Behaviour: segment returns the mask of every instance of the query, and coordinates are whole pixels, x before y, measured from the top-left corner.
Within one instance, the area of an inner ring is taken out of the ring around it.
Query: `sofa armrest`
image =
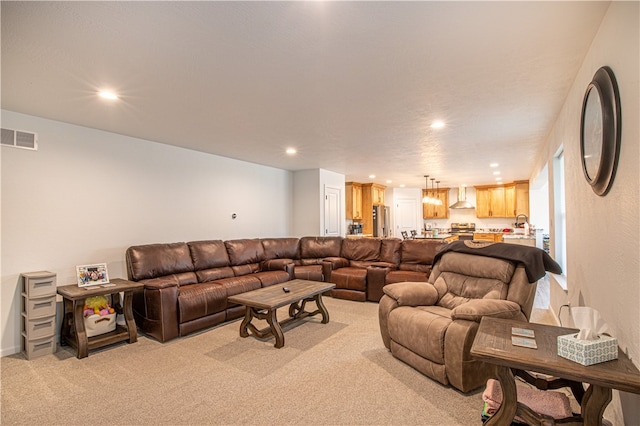
[[[434,305],[438,299],[438,294],[436,289],[432,284],[424,282],[401,282],[399,283],[389,284],[383,287],[383,292],[397,302],[398,306],[427,306]]]
[[[293,259],[285,258],[281,258],[279,259],[272,259],[261,262],[261,271],[278,271],[283,270],[289,274],[289,280],[294,280],[294,270],[295,264]]]
[[[385,286],[385,282],[386,276],[390,269],[389,267],[383,267],[376,265],[367,267],[367,301],[379,302],[383,295],[383,287]]]
[[[167,276],[145,280],[140,281],[144,284],[144,288],[147,290],[157,290],[174,287],[178,287],[178,281],[174,275],[169,275],[171,276]]]
[[[333,270],[349,266],[349,260],[341,257],[329,257],[322,260],[323,281],[330,282],[331,278],[331,273]]]
[[[505,300],[495,299],[473,299],[458,306],[451,311],[451,318],[454,320],[460,319],[477,322],[480,322],[483,316],[487,316],[499,318],[511,319],[515,319],[523,321],[527,321],[522,312],[520,307],[517,303]]]

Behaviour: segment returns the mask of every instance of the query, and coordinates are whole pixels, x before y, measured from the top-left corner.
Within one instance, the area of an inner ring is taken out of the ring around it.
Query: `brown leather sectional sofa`
[[[436,240],[412,240],[365,238],[318,237],[278,238],[199,241],[131,246],[125,252],[129,280],[145,283],[144,290],[134,296],[133,309],[137,324],[146,333],[163,342],[240,317],[244,314],[244,307],[228,303],[227,298],[240,293],[288,281],[294,278],[333,282],[337,287],[330,292],[333,297],[362,301],[379,301],[383,293],[382,289],[387,283],[403,281],[427,281],[435,254],[446,244]]]

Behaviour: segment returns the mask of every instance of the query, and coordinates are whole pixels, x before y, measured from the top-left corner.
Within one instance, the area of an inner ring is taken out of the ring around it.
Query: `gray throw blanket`
[[[529,282],[533,283],[545,276],[545,271],[557,274],[561,274],[562,270],[559,264],[552,259],[545,251],[535,247],[504,243],[494,243],[467,241],[455,241],[446,245],[435,255],[433,263],[435,264],[442,255],[448,252],[454,252],[498,258],[523,264]]]

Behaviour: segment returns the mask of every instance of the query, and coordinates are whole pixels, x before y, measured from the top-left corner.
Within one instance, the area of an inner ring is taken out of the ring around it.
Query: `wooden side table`
[[[578,332],[574,329],[486,317],[481,322],[470,352],[473,357],[487,363],[495,365],[495,376],[499,381],[503,391],[503,401],[498,411],[486,422],[484,426],[501,425],[509,425],[516,415],[522,418],[530,424],[555,424],[554,419],[536,413],[525,405],[517,401],[517,393],[514,375],[520,376],[540,389],[552,389],[569,385],[581,406],[581,415],[565,419],[561,423],[592,425],[602,425],[602,418],[605,408],[611,400],[613,389],[640,394],[640,372],[624,353],[619,350],[618,359],[594,365],[585,366],[557,355],[557,336]],[[534,330],[537,349],[514,346],[511,341],[511,330],[512,326]],[[556,377],[551,380],[533,379],[527,370]],[[588,387],[583,397],[583,383],[587,383]]]
[[[110,279],[113,286],[103,285],[88,287],[80,287],[76,285],[70,285],[57,287],[57,291],[63,298],[64,305],[61,336],[61,343],[67,343],[77,350],[77,359],[87,357],[89,350],[106,346],[117,342],[126,341],[133,343],[137,341],[137,332],[132,307],[133,292],[144,287],[143,284],[121,279]],[[124,314],[126,326],[116,325],[116,330],[88,338],[84,323],[83,310],[86,298],[93,296],[106,296],[111,294],[112,304],[116,312]],[[120,307],[120,292],[124,292],[124,299]]]

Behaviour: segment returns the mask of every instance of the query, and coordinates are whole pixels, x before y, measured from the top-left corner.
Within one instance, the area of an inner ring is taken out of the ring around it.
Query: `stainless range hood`
[[[470,202],[466,201],[466,188],[462,186],[458,188],[458,201],[450,206],[449,208],[452,209],[471,209],[475,208]]]

